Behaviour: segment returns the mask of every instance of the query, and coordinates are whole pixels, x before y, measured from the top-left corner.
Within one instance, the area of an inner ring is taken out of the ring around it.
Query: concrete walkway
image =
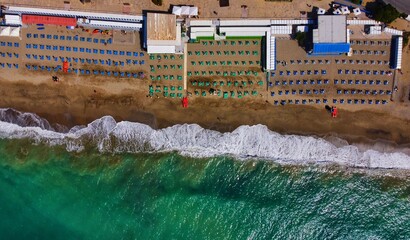
[[[188,53],[187,46],[189,44],[185,43],[184,50],[184,64],[183,69],[184,73],[183,74],[184,88],[185,92],[187,89],[187,62],[188,56],[187,51]]]

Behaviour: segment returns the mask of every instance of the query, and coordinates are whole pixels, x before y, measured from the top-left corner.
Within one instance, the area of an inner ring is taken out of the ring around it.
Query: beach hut
[[[63,72],[67,73],[68,72],[69,64],[67,61],[64,61],[63,64]]]
[[[189,10],[189,16],[198,16],[198,7],[190,7]]]
[[[181,15],[182,11],[181,7],[179,6],[173,6],[172,13],[173,14],[179,16]]]
[[[332,117],[335,118],[336,118],[338,114],[338,110],[337,107],[332,107],[331,112]],[[342,101],[341,102],[342,104]]]
[[[181,9],[181,15],[189,15],[190,13],[190,7],[188,6],[182,6]]]
[[[13,28],[11,31],[9,36],[14,37],[20,37],[20,27],[16,27],[18,28]]]
[[[188,98],[187,97],[183,97],[182,102],[182,104],[183,108],[187,108],[188,106]]]

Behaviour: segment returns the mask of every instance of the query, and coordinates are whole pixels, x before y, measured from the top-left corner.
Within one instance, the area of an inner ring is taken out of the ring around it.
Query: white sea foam
[[[283,163],[299,164],[312,163],[334,163],[354,167],[410,169],[410,156],[398,150],[394,152],[381,152],[373,149],[344,144],[337,144],[337,146],[326,140],[315,137],[291,135],[282,135],[269,130],[266,126],[261,125],[249,126],[242,126],[231,132],[225,133],[204,129],[198,125],[192,124],[175,125],[167,128],[156,130],[144,124],[123,121],[118,123],[110,115],[96,120],[84,127],[74,127],[67,133],[61,133],[45,129],[43,123],[36,127],[23,127],[13,123],[0,122],[0,138],[20,139],[25,138],[33,139],[34,142],[52,145],[62,145],[69,151],[80,151],[87,147],[94,147],[102,152],[156,152],[177,151],[184,156],[199,157],[210,157],[222,155],[229,155],[240,159],[257,158],[271,160]]]
[[[31,113],[26,113],[22,112],[9,108],[0,108],[0,121],[8,122],[9,123],[13,123],[17,125],[25,127],[27,126],[40,127],[40,128],[55,131],[55,130],[46,119],[44,119],[35,114]]]

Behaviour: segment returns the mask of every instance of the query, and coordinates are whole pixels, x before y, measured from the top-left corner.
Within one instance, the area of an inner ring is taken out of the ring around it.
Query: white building
[[[176,15],[171,14],[153,13],[148,13],[146,23],[146,45],[148,53],[177,53],[177,48],[180,49],[182,44],[181,39],[181,25],[176,20]]]

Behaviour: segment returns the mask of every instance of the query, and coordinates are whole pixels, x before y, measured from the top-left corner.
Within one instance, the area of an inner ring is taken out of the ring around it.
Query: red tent
[[[69,64],[67,61],[64,61],[63,64],[63,72],[67,73],[68,72]]]

